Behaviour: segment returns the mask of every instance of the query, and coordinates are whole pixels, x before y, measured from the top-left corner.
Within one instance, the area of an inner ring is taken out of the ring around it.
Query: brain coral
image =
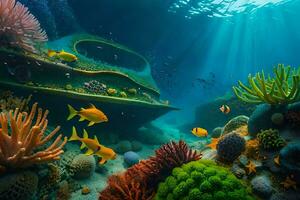
[[[199,160],[190,162],[179,167],[173,168],[172,175],[166,178],[165,181],[160,183],[155,198],[157,200],[163,200],[167,199],[178,200],[176,199],[185,200],[223,200],[227,199],[234,200],[255,200],[248,191],[248,188],[239,180],[227,169],[223,167],[217,166],[215,162],[206,160]]]
[[[222,135],[228,134],[229,133],[237,129],[242,126],[247,126],[248,124],[248,122],[249,118],[247,116],[241,115],[239,116],[238,116],[230,120],[224,127]]]
[[[73,160],[70,166],[70,173],[74,178],[81,179],[88,178],[94,173],[96,166],[96,162],[94,157],[92,156],[87,156],[83,154],[78,154]]]
[[[245,149],[245,139],[235,132],[232,132],[220,138],[220,139],[217,145],[217,154],[221,161],[232,162],[241,155],[241,154]]]
[[[279,135],[279,131],[275,129],[270,129],[262,131],[257,135],[257,137],[258,139],[260,144],[264,149],[268,150],[272,150],[281,149],[286,143],[284,139]]]
[[[35,193],[37,189],[38,181],[38,176],[34,173],[29,171],[25,171],[19,173],[9,174],[5,176],[0,179],[0,199],[3,200],[27,200],[32,199],[32,198]]]

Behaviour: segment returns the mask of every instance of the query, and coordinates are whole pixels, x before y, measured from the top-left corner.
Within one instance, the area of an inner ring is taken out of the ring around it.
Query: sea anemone
[[[29,12],[27,7],[18,2],[14,0],[1,0],[0,3],[0,46],[3,46],[28,51],[33,53],[37,52],[35,48],[36,43],[43,42],[47,41],[47,36],[45,32],[40,28],[40,25],[36,18]]]

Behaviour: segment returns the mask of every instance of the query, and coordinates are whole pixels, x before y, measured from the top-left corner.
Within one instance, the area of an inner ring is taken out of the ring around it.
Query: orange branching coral
[[[173,168],[178,167],[182,165],[191,161],[199,160],[201,158],[201,154],[195,151],[190,149],[185,142],[179,140],[179,143],[171,142],[162,146],[157,150],[155,152],[155,156],[153,156],[148,159],[140,161],[139,163],[131,167],[124,173],[118,175],[114,175],[109,178],[108,182],[108,186],[100,193],[100,200],[117,200],[121,199],[126,200],[149,200],[153,198],[155,189],[160,181],[165,179],[171,173]]]
[[[59,135],[51,145],[45,149],[37,152],[33,152],[36,148],[41,146],[52,139],[55,134],[59,131],[60,127],[55,128],[48,136],[44,136],[48,123],[47,116],[49,112],[47,109],[43,114],[43,110],[41,108],[37,108],[37,102],[32,107],[31,111],[29,114],[25,112],[20,113],[18,108],[13,112],[12,110],[8,113],[0,113],[0,122],[1,126],[0,131],[0,165],[8,169],[17,168],[24,168],[30,166],[34,164],[38,164],[52,161],[60,159],[59,155],[63,153],[62,147],[67,143],[67,137],[65,137],[63,142],[59,144],[63,135]],[[35,120],[34,119],[37,111],[37,116]]]

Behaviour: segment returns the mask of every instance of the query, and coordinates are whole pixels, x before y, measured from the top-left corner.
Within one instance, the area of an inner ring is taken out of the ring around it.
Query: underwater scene
[[[300,0],[67,0],[0,0],[0,200],[300,200],[300,12]]]

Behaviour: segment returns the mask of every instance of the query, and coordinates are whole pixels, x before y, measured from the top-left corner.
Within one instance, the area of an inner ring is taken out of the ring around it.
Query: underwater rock
[[[231,168],[231,172],[238,178],[241,179],[246,175],[246,171],[237,164],[233,164]]]
[[[143,146],[141,142],[135,140],[131,142],[132,151],[136,151],[135,152],[142,150]]]
[[[8,73],[18,82],[23,84],[28,83],[31,79],[32,76],[31,71],[28,66],[23,65],[20,65],[12,67],[7,67]]]
[[[260,104],[262,105],[258,105],[255,110],[251,115],[248,122],[248,131],[250,135],[254,137],[262,130],[273,128],[274,125],[273,124],[271,118],[274,113],[282,113],[285,111],[286,107],[284,106],[274,106],[267,104]]]
[[[142,127],[138,129],[137,138],[140,141],[145,144],[155,145],[159,145],[164,144],[171,140],[171,137],[165,134],[164,133],[161,129],[151,124],[149,124],[147,125]]]
[[[268,176],[264,175],[260,176],[257,176],[251,180],[251,185],[254,193],[263,198],[267,198],[271,196],[273,189],[271,183],[271,182]]]
[[[242,155],[238,158],[239,163],[243,166],[246,166],[248,163],[249,159],[246,157],[248,156]]]
[[[28,171],[23,171],[25,172],[13,173],[15,174],[10,174],[3,176],[0,180],[0,199],[3,200],[28,200],[32,199],[35,194],[37,190],[38,182],[38,177],[35,173]]]
[[[125,154],[124,153],[132,150],[132,146],[130,142],[131,141],[125,140],[120,141],[116,146],[116,149],[115,149],[117,153],[121,154]]]
[[[300,143],[296,143],[296,142],[294,143],[289,143],[288,145],[281,149],[279,157],[280,159],[280,164],[283,169],[288,173],[294,174],[298,176],[300,176],[300,165],[299,167],[300,159]]]
[[[139,162],[140,158],[140,156],[136,153],[132,151],[127,151],[129,152],[124,153],[124,159],[125,163],[129,166],[131,166]]]
[[[214,128],[210,136],[213,138],[216,138],[220,137],[223,131],[223,127],[218,127]]]
[[[274,125],[279,126],[280,126],[284,124],[284,115],[281,113],[275,113],[271,116],[271,120]]]
[[[217,145],[217,150],[218,158],[223,161],[228,162],[232,162],[241,155],[241,154],[245,149],[245,139],[235,132],[232,132],[228,134],[220,138],[220,139]]]
[[[239,127],[248,125],[249,118],[248,117],[244,115],[240,115],[240,116],[235,117],[228,122],[224,127],[222,134],[223,135],[225,135],[239,128]]]
[[[95,171],[96,166],[96,162],[94,156],[89,156],[82,154],[78,154],[73,160],[70,166],[70,174],[76,179],[85,179],[90,177]]]

